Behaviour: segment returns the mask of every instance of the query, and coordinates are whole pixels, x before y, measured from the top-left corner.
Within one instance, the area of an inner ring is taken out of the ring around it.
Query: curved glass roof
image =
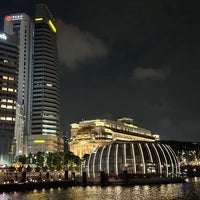
[[[95,177],[99,176],[102,170],[110,176],[117,176],[123,173],[123,171],[127,170],[128,174],[137,175],[152,175],[168,177],[174,177],[178,176],[179,172],[180,172],[177,158],[174,152],[170,146],[159,142],[154,142],[135,141],[131,142],[116,142],[105,145],[96,149],[88,158],[85,162],[85,167],[88,177]]]

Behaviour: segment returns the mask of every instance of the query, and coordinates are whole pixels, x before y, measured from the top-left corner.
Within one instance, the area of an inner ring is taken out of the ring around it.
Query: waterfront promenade
[[[4,192],[21,191],[38,189],[38,190],[51,188],[66,187],[70,187],[75,185],[75,176],[72,172],[69,178],[68,175],[68,171],[67,173],[63,171],[42,172],[6,172],[6,171],[0,173],[0,192]]]
[[[53,181],[64,180],[66,178],[65,175],[64,171],[49,171],[48,173],[46,172],[26,172],[26,181],[29,182],[46,181]],[[10,172],[5,170],[0,172],[0,184],[7,183],[16,183],[23,182],[22,177],[23,173],[21,172],[16,171],[14,172]]]
[[[124,171],[122,178],[116,179],[110,177],[102,171],[99,177],[94,178],[90,177],[90,178],[86,176],[86,172],[82,172],[82,176],[78,175],[75,175],[75,172],[70,172],[68,175],[68,171],[38,172],[27,172],[24,171],[20,172],[1,172],[0,177],[1,182],[0,183],[0,192],[24,191],[38,189],[36,190],[55,188],[65,188],[75,186],[83,186],[83,187],[96,185],[105,186],[113,185],[117,186],[143,185],[158,184],[178,183],[186,181],[184,177],[147,177],[130,179],[128,176],[127,171]]]

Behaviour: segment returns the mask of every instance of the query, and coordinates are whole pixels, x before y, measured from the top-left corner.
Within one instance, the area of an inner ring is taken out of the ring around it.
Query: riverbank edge
[[[85,182],[85,183],[72,180],[66,180],[50,181],[38,182],[18,183],[12,183],[0,184],[0,192],[7,192],[24,191],[28,191],[36,189],[37,190],[47,189],[54,188],[64,188],[78,186],[84,186],[82,187],[91,186],[125,186],[144,185],[161,184],[180,183],[184,183],[186,178],[178,177],[176,178],[163,178],[143,179],[135,179],[125,183],[122,181],[118,181],[103,183],[103,184],[99,182]]]
[[[0,192],[10,192],[19,191],[34,190],[34,189],[38,190],[54,188],[62,187],[70,187],[74,186],[74,181],[66,180],[60,180],[56,181],[48,181],[34,182],[16,183],[10,183],[0,184]]]

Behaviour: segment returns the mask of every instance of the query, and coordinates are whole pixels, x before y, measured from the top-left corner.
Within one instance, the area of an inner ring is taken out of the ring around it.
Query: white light
[[[47,82],[46,86],[52,87],[52,84],[48,83]]]
[[[23,15],[14,15],[13,17],[12,15],[12,20],[22,20],[23,19]]]
[[[1,34],[0,35],[0,39],[7,40],[7,36],[3,33]]]

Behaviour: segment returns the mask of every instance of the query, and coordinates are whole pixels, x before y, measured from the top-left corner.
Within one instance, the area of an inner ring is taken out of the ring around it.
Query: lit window
[[[7,104],[7,109],[12,109],[13,107],[14,106],[8,105]]]
[[[7,88],[6,87],[2,87],[3,92],[4,91],[7,91]]]
[[[2,76],[4,77],[2,78],[7,80],[8,78],[8,76]]]
[[[9,77],[9,81],[10,80],[14,81],[14,78],[13,77]]]
[[[42,129],[42,132],[47,133],[56,133],[56,130],[54,130]]]
[[[1,99],[1,102],[7,102],[7,100],[5,99]]]
[[[12,121],[12,117],[6,117],[7,122],[8,121]]]
[[[15,90],[12,88],[8,88],[8,89],[9,92],[13,92]]]
[[[47,82],[46,86],[52,87],[52,84],[48,83]]]
[[[8,99],[7,102],[9,103],[13,103],[13,100]]]
[[[49,128],[56,129],[56,126],[54,125],[44,125],[42,126],[45,130],[47,128],[51,129]]]
[[[2,62],[7,63],[8,63],[8,60],[5,60]]]
[[[5,120],[5,117],[1,116],[0,119],[1,120]]]
[[[1,108],[6,108],[6,105],[5,104],[1,104]]]

